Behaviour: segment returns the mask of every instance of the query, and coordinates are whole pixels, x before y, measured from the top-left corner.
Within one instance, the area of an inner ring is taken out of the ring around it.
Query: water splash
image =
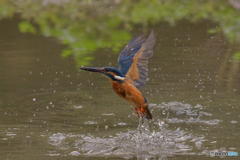
[[[171,102],[169,103],[165,103],[152,107],[154,112],[152,113],[159,113],[159,118],[155,116],[155,118],[152,122],[144,121],[140,123],[137,129],[121,131],[113,135],[109,135],[104,137],[95,136],[94,133],[90,134],[81,134],[77,135],[58,133],[52,134],[49,138],[49,143],[65,151],[66,155],[79,156],[90,156],[101,157],[109,156],[120,157],[129,159],[134,158],[147,160],[152,158],[159,159],[165,159],[170,156],[181,155],[206,155],[206,150],[203,143],[207,140],[204,135],[195,134],[192,130],[187,129],[182,126],[181,123],[193,125],[193,124],[210,125],[216,125],[222,121],[215,119],[208,119],[213,115],[203,111],[204,107],[200,105],[193,106],[177,102]]]

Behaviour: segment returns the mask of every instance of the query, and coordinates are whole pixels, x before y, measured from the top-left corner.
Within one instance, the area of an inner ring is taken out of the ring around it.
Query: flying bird
[[[152,119],[152,115],[148,107],[148,103],[146,99],[140,90],[139,91],[140,87],[144,86],[148,78],[148,64],[149,58],[151,58],[153,54],[153,50],[155,42],[155,36],[152,30],[148,37],[140,36],[135,38],[128,43],[120,53],[118,60],[118,67],[81,67],[80,69],[87,71],[93,72],[97,72],[103,74],[109,78],[111,82],[113,90],[121,97],[135,105],[135,110],[138,116],[139,117],[148,119]]]

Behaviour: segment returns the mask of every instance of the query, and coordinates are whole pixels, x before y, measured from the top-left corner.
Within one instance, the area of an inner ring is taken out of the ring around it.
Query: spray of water
[[[213,120],[208,118],[212,115],[203,111],[203,107],[200,105],[193,106],[177,102],[172,102],[170,103],[166,103],[159,105],[155,105],[153,110],[155,114],[159,114],[159,116],[155,116],[155,119],[149,121],[145,119],[139,119],[139,123],[137,129],[130,130],[130,129],[118,133],[114,135],[110,135],[106,137],[98,137],[91,134],[83,135],[85,134],[77,135],[58,133],[52,134],[49,138],[49,143],[54,146],[62,150],[64,150],[67,155],[104,157],[106,156],[128,158],[136,158],[140,160],[147,160],[152,158],[157,159],[165,159],[170,156],[181,155],[197,155],[206,154],[206,150],[204,147],[204,143],[206,140],[204,135],[194,134],[194,132],[185,128],[188,125],[217,125],[221,120]]]

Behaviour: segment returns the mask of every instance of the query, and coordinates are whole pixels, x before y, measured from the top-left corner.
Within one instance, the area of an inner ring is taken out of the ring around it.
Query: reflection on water
[[[130,39],[130,33],[137,25],[143,31],[150,30],[147,26],[164,22],[172,26],[183,20],[194,22],[202,20],[208,20],[218,24],[218,26],[212,25],[208,26],[207,31],[213,33],[222,32],[229,41],[234,41],[239,42],[240,38],[239,29],[240,14],[237,0],[220,0],[216,1],[208,0],[195,1],[163,0],[154,0],[150,2],[146,0],[131,1],[117,0],[94,1],[92,0],[49,0],[21,1],[5,0],[0,3],[0,19],[17,15],[23,19],[18,23],[19,28],[22,32],[39,33],[48,37],[51,36],[56,38],[67,46],[61,51],[63,56],[73,55],[78,64],[85,65],[93,58],[91,53],[101,48],[110,48],[115,51],[119,50],[126,41]],[[237,52],[234,57],[240,60],[240,53]],[[177,32],[183,31],[178,28]]]
[[[207,33],[209,23],[202,23],[194,24],[183,22],[174,27],[161,24],[155,30],[158,38],[155,53],[150,64],[150,80],[143,92],[150,103],[154,119],[149,124],[149,129],[138,131],[138,119],[129,105],[113,93],[111,87],[104,77],[94,74],[81,72],[76,69],[72,60],[62,59],[59,55],[63,47],[54,39],[17,33],[17,20],[2,20],[0,24],[0,126],[0,159],[16,160],[33,160],[97,159],[121,159],[125,158],[134,159],[148,159],[152,157],[162,159],[173,158],[183,160],[197,158],[209,158],[209,151],[238,151],[240,147],[236,138],[240,134],[239,121],[239,106],[240,102],[239,89],[239,76],[234,72],[233,81],[229,78],[231,59],[230,52],[234,47],[226,43],[225,39],[219,34],[211,36]],[[111,54],[109,50],[104,49],[95,54],[94,66],[110,65],[116,61],[117,55]]]
[[[154,157],[161,159],[171,156],[182,155],[207,155],[208,153],[205,143],[210,141],[205,136],[205,134],[198,134],[191,130],[187,132],[186,127],[182,127],[177,123],[185,123],[189,126],[189,119],[192,119],[191,125],[199,125],[203,127],[211,125],[219,125],[220,120],[205,119],[212,115],[209,113],[203,112],[198,110],[199,108],[203,109],[203,106],[194,106],[177,102],[171,102],[166,104],[156,105],[152,108],[154,113],[158,112],[160,114],[149,124],[143,124],[139,131],[137,129],[118,132],[114,135],[106,135],[102,137],[95,136],[92,134],[81,134],[73,135],[75,134],[53,133],[49,138],[49,144],[53,145],[59,150],[64,150],[63,154],[68,154],[74,156],[83,156],[81,155],[99,157],[108,156],[116,156],[129,159],[135,157],[146,160]],[[171,114],[171,116],[176,117],[177,121],[173,121],[167,117]],[[168,121],[174,124],[174,128],[169,127]],[[160,116],[161,113],[163,115],[168,114],[168,116],[164,118],[164,116]],[[63,156],[62,152],[59,152],[59,156]],[[85,124],[87,125],[93,125],[92,124]],[[150,125],[148,129],[147,125]]]

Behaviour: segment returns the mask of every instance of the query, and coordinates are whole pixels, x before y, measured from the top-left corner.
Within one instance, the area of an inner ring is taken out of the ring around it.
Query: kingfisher
[[[104,75],[109,78],[113,89],[116,93],[118,95],[134,105],[135,105],[135,111],[140,119],[141,118],[152,119],[152,115],[148,107],[148,103],[146,98],[145,98],[140,90],[141,87],[145,85],[145,84],[148,79],[148,66],[149,58],[151,58],[153,54],[153,50],[155,42],[155,36],[152,30],[151,33],[146,37],[142,35],[135,38],[130,41],[124,48],[120,53],[118,59],[118,67],[81,67],[80,69],[87,71],[100,73]]]

